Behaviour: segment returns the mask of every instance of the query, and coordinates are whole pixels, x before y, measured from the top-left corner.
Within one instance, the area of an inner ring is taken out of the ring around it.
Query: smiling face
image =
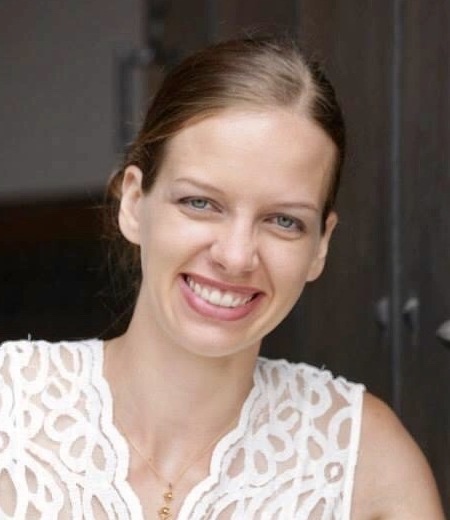
[[[171,140],[154,186],[148,194],[141,192],[141,171],[132,165],[125,173],[119,222],[125,238],[141,247],[143,281],[135,311],[144,334],[158,341],[167,341],[197,354],[212,356],[224,356],[248,349],[255,351],[263,338],[288,314],[300,295],[306,282],[314,280],[322,271],[330,237],[336,221],[335,213],[328,215],[325,232],[321,232],[322,210],[329,186],[336,148],[324,131],[308,119],[281,108],[263,112],[227,110],[186,127]]]

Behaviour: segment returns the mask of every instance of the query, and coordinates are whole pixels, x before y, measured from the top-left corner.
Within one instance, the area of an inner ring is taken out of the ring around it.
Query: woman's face
[[[173,343],[194,353],[209,356],[223,356],[259,347],[261,339],[279,324],[292,308],[307,282],[316,279],[322,271],[330,237],[336,221],[335,213],[328,216],[325,233],[321,234],[321,215],[330,181],[335,153],[334,144],[316,124],[286,110],[274,109],[263,112],[228,110],[188,126],[171,139],[160,171],[151,191],[145,195],[141,190],[141,171],[135,167],[128,167],[124,179],[120,223],[123,234],[141,248],[143,280],[136,310],[149,334]]]

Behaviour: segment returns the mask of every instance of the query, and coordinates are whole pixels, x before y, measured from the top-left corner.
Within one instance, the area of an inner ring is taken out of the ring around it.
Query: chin
[[[192,328],[189,334],[184,335],[186,341],[181,345],[183,349],[194,355],[209,358],[216,358],[227,357],[237,355],[242,355],[246,352],[250,354],[259,351],[262,339],[239,338],[225,331],[211,331],[199,330],[197,334],[193,334]],[[200,343],[198,338],[202,338]]]

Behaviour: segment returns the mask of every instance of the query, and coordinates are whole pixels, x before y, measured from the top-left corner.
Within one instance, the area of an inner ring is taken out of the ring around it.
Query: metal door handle
[[[403,307],[403,318],[406,324],[410,331],[411,337],[411,343],[413,347],[418,346],[419,339],[420,311],[420,304],[419,300],[416,296],[412,296],[408,298]]]
[[[438,338],[445,346],[450,348],[450,320],[447,320],[440,325],[436,332],[436,335]]]

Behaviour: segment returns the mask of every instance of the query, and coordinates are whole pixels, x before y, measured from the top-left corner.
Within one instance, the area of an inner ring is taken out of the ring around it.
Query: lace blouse
[[[112,422],[113,406],[110,390],[103,376],[103,348],[101,340],[49,343],[42,341],[7,342],[0,346],[0,519],[93,519],[143,520],[142,507],[127,480],[129,453],[127,443]],[[254,385],[243,406],[237,427],[224,436],[215,447],[211,460],[209,476],[194,487],[185,499],[177,520],[349,520],[353,484],[359,441],[363,387],[332,376],[329,372],[306,365],[259,358],[254,373]]]

